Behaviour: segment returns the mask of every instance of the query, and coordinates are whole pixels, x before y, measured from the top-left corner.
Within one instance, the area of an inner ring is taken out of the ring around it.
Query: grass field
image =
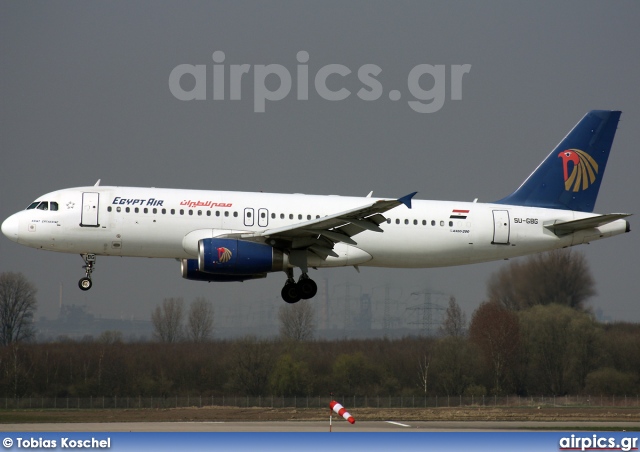
[[[0,410],[0,424],[31,423],[157,422],[250,421],[323,420],[328,418],[330,409],[304,408],[246,408],[206,406],[201,408],[141,409],[54,409]],[[538,408],[491,407],[441,408],[422,409],[414,408],[394,408],[382,409],[372,408],[350,409],[351,414],[358,420],[378,420],[461,421],[611,421],[640,422],[640,408],[630,408],[548,407],[542,406]]]

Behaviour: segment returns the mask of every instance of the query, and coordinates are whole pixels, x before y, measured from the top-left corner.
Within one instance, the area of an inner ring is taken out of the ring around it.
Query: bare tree
[[[314,316],[314,311],[311,302],[304,300],[294,304],[281,306],[279,313],[279,318],[281,323],[280,328],[280,334],[282,338],[295,341],[303,341],[311,339],[315,331]]]
[[[214,311],[210,302],[202,297],[198,297],[191,303],[188,316],[187,329],[187,333],[191,340],[195,342],[203,342],[211,339],[213,332],[213,327]]]
[[[34,337],[35,333],[33,326],[33,317],[37,306],[37,302],[35,296],[37,289],[20,273],[7,272],[0,274],[0,344],[4,345],[8,345],[15,342],[28,340]]]
[[[473,313],[469,329],[470,342],[477,344],[486,361],[492,369],[494,389],[498,395],[503,392],[509,369],[513,368],[516,360],[519,346],[520,336],[519,321],[516,313],[495,302],[483,302]]]
[[[440,328],[443,335],[453,337],[463,337],[465,333],[466,321],[466,316],[457,303],[455,297],[451,296],[449,299],[449,304],[446,310],[445,318]]]
[[[263,339],[259,339],[249,336],[234,342],[231,348],[230,377],[230,382],[229,386],[240,393],[255,396],[267,394],[269,383],[269,379],[277,356],[274,349],[273,342]]]
[[[521,310],[538,305],[560,304],[581,310],[585,310],[585,302],[596,293],[594,280],[583,254],[566,250],[557,250],[529,257],[524,263],[514,262],[493,274],[487,285],[487,293],[490,301],[494,301],[511,310]]]
[[[99,343],[107,345],[117,344],[121,344],[123,341],[123,335],[121,331],[113,330],[102,331],[97,340]]]
[[[154,334],[161,342],[174,343],[182,339],[183,335],[183,310],[184,302],[182,298],[167,298],[163,300],[162,306],[157,306],[152,313],[151,318],[154,329]]]
[[[424,396],[427,397],[428,387],[428,374],[430,363],[431,357],[425,353],[423,359],[419,360],[418,364],[419,376],[419,382],[418,386],[424,391]]]

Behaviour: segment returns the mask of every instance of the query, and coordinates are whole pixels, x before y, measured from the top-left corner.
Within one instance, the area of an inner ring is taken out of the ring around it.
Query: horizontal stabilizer
[[[596,216],[582,219],[549,224],[545,224],[544,227],[550,230],[559,236],[570,234],[580,230],[596,228],[612,222],[632,215],[633,214],[621,213],[616,213],[610,214]]]

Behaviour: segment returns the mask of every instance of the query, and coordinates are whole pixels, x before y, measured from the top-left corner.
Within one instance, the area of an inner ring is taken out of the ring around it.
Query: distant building
[[[150,320],[122,319],[111,319],[97,318],[92,314],[88,312],[86,306],[73,305],[61,305],[58,319],[52,320],[42,318],[35,323],[38,341],[51,341],[63,337],[75,340],[90,338],[97,339],[104,331],[119,331],[125,341],[149,340],[152,336],[153,330]]]

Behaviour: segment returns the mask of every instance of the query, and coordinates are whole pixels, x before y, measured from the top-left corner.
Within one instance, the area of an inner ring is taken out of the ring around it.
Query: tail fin
[[[529,206],[588,212],[593,211],[621,112],[617,111],[593,110],[586,114],[580,121],[514,193],[496,202],[502,204]]]

